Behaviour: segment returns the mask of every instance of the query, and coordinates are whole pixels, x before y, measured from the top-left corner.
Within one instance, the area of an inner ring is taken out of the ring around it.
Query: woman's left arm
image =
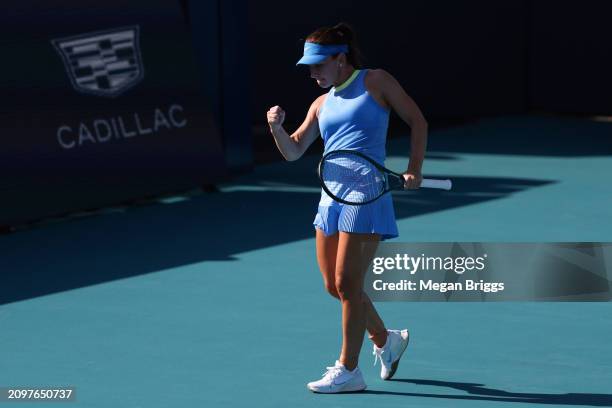
[[[397,80],[390,74],[383,70],[375,70],[374,81],[379,89],[384,100],[399,116],[404,121],[411,127],[411,152],[407,170],[404,174],[407,188],[412,189],[418,188],[422,180],[421,172],[427,144],[428,129],[428,125],[421,111],[415,102],[404,90]]]

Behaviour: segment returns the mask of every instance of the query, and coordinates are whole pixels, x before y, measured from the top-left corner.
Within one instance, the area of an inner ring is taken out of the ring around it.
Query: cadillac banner
[[[213,183],[226,174],[221,141],[203,95],[210,78],[202,78],[195,66],[192,46],[180,2],[152,1],[119,2],[114,0],[96,3],[64,0],[50,3],[35,1],[9,1],[0,17],[4,35],[0,43],[3,62],[1,66],[0,126],[3,137],[0,141],[0,225],[8,225],[76,210],[95,208],[152,195],[182,190]],[[211,54],[209,64],[218,64],[217,56]]]

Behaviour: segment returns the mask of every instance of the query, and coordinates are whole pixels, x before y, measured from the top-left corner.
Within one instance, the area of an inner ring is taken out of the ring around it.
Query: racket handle
[[[446,190],[450,190],[452,187],[452,183],[450,179],[443,180],[437,179],[423,179],[420,187],[429,188],[433,188]]]

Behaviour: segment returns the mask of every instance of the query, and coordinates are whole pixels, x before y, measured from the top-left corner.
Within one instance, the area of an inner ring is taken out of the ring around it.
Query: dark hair
[[[306,37],[306,42],[311,42],[323,45],[338,45],[345,44],[349,46],[349,52],[346,54],[348,62],[355,68],[362,68],[363,64],[363,58],[356,41],[355,34],[350,25],[344,22],[342,22],[332,27],[323,27],[319,28]]]

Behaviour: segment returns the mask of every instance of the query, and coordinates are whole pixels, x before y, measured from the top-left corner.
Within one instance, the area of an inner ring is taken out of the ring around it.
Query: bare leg
[[[338,247],[339,233],[327,236],[320,230],[316,229],[316,236],[317,259],[326,290],[332,296],[340,300],[336,287],[336,281],[335,277],[337,253]],[[387,333],[385,325],[367,294],[363,293],[365,303],[366,315],[366,328],[370,338],[378,347],[382,347],[386,341]],[[367,246],[370,250],[364,253],[364,261],[367,260],[366,268],[375,252],[375,245]]]
[[[366,325],[370,340],[379,347],[383,347],[385,345],[387,338],[387,330],[382,320],[376,310],[369,296],[364,291],[363,295],[366,309]],[[378,247],[378,246],[381,237],[377,236],[374,240],[368,242],[368,245],[362,245],[362,268],[363,270],[362,285],[363,290],[363,277],[364,277],[368,267],[373,258]]]
[[[343,339],[342,351],[339,360],[349,370],[353,370],[357,366],[359,354],[363,341],[367,318],[366,299],[363,289],[364,276],[369,262],[363,251],[363,244],[367,242],[378,242],[381,237],[377,234],[360,234],[340,232],[339,234],[335,278],[336,288],[342,304],[342,317]]]

